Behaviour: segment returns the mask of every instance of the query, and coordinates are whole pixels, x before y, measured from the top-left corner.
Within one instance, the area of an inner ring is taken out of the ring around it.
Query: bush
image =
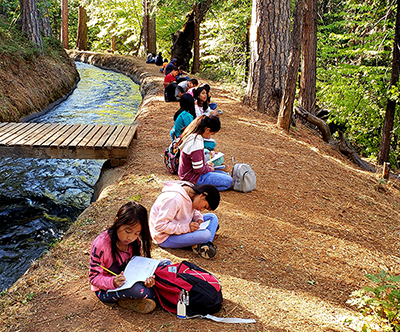
[[[366,319],[364,324],[361,326],[359,331],[366,332],[378,331],[389,332],[400,332],[400,275],[394,275],[390,276],[388,272],[382,271],[378,275],[367,274],[366,276],[372,283],[376,284],[376,287],[365,287],[361,290],[357,290],[351,294],[350,299],[346,302],[357,307]]]

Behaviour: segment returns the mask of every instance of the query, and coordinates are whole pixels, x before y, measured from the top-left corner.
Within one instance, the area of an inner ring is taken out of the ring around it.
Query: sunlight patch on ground
[[[246,311],[250,312],[258,317],[265,317],[262,321],[270,327],[277,326],[282,327],[283,325],[293,331],[297,329],[299,321],[307,325],[318,327],[322,330],[329,328],[335,329],[335,331],[343,331],[348,330],[343,327],[343,321],[350,316],[354,316],[354,312],[334,305],[319,298],[314,297],[305,292],[295,292],[282,289],[267,287],[261,284],[234,277],[229,275],[222,275],[220,278],[221,283],[224,284],[225,296],[226,299],[235,303],[242,308],[242,310],[230,312],[229,317],[251,318],[239,311]]]

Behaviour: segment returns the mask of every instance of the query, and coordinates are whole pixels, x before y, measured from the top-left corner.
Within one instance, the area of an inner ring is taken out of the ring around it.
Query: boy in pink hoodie
[[[189,182],[181,181],[166,181],[161,193],[151,208],[149,220],[150,232],[154,242],[164,248],[181,248],[191,246],[194,252],[207,259],[214,257],[216,253],[216,248],[212,241],[213,241],[218,225],[218,218],[212,213],[203,214],[199,213],[204,210],[214,210],[218,207],[220,199],[220,195],[217,189],[211,185],[196,185]]]

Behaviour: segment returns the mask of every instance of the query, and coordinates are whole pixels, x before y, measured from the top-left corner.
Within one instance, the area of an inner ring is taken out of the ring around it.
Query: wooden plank
[[[87,125],[81,124],[75,132],[71,134],[69,138],[65,139],[65,141],[61,143],[58,147],[61,148],[68,148],[70,144],[72,144],[79,139],[80,140],[84,136],[86,132],[90,131],[93,127],[92,125]]]
[[[85,147],[90,140],[96,135],[99,130],[101,130],[102,126],[103,125],[95,125],[92,129],[88,134],[84,136],[82,140],[81,139],[77,145],[76,143],[76,148],[83,147]]]
[[[17,124],[13,124],[0,138],[0,144],[4,144],[11,138],[17,137],[15,136],[18,135],[18,132],[29,124],[30,123],[15,123]]]
[[[86,125],[86,126],[83,131],[78,134],[68,145],[68,148],[74,148],[87,136],[91,134],[93,130],[95,130],[96,127],[93,125]]]
[[[103,147],[108,149],[112,147],[113,144],[122,131],[124,130],[125,126],[121,125],[118,125],[115,131],[112,133],[104,144]]]
[[[119,147],[122,142],[124,139],[127,133],[129,132],[130,126],[124,126],[123,130],[121,132],[117,138],[114,142],[112,146],[112,148],[117,147]]]
[[[36,130],[38,130],[36,129],[42,125],[43,124],[33,123],[29,123],[29,125],[28,126],[24,128],[24,132],[17,136],[12,139],[8,140],[6,144],[9,145],[13,145],[20,141]]]
[[[50,144],[50,147],[59,147],[64,141],[69,139],[72,135],[75,136],[77,136],[73,134],[77,131],[79,131],[80,133],[82,125],[71,125],[65,132],[54,141]]]
[[[92,139],[87,142],[86,147],[89,148],[94,148],[95,144],[99,141],[103,134],[109,129],[110,125],[104,125],[92,138]]]
[[[42,147],[50,147],[52,143],[58,139],[62,136],[63,136],[65,132],[69,130],[69,128],[73,127],[75,125],[67,124],[63,124],[63,126],[61,127],[44,141],[40,144]]]
[[[0,125],[0,130],[1,132],[1,128],[9,124],[8,122],[1,122]]]
[[[46,125],[40,127],[32,136],[25,141],[23,145],[30,146],[32,145],[38,140],[46,134],[53,128],[53,124],[49,123],[44,124]]]
[[[120,147],[127,148],[128,148],[134,136],[135,136],[138,125],[136,124],[132,125],[131,125],[129,130],[127,134],[124,139],[120,145]]]
[[[104,144],[117,128],[117,126],[115,125],[110,125],[109,129],[106,131],[94,146],[95,149],[102,148],[103,148]]]
[[[33,138],[38,136],[40,133],[51,125],[50,123],[36,123],[36,126],[32,128],[32,130],[28,133],[27,131],[27,135],[20,137],[16,140],[11,142],[10,141],[8,145],[23,145]]]
[[[6,123],[6,124],[4,127],[3,125],[1,129],[0,127],[0,138],[1,140],[1,136],[7,133],[8,130],[9,132],[10,128],[13,128],[14,124],[15,123]]]
[[[54,134],[58,134],[57,137],[58,137],[60,132],[65,126],[65,124],[57,124],[51,126],[49,131],[33,144],[34,147],[42,146],[44,144],[42,143],[48,142],[48,140],[53,138]]]

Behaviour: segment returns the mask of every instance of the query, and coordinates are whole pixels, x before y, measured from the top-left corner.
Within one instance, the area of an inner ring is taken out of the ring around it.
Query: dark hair
[[[165,58],[163,61],[165,64],[165,62],[168,63],[169,62],[168,59]]]
[[[221,126],[220,120],[219,118],[214,116],[210,116],[210,117],[203,114],[191,122],[185,129],[177,143],[179,145],[186,140],[187,137],[191,134],[196,134],[201,135],[205,132],[205,128],[209,128],[211,132],[217,132],[220,130]]]
[[[198,80],[194,78],[193,77],[190,81],[192,82],[193,86],[198,86]]]
[[[201,86],[194,90],[194,97],[197,101],[200,107],[199,102],[203,103],[201,105],[204,111],[206,111],[208,108],[208,94],[207,90],[205,86]],[[207,98],[204,102],[199,99],[199,96],[200,94],[204,89],[207,93]]]
[[[162,52],[160,52],[159,51],[158,56],[162,56]]]
[[[132,246],[134,255],[140,255],[140,244],[142,241],[142,252],[145,257],[151,257],[150,251],[151,247],[151,237],[149,229],[148,218],[148,214],[146,208],[139,204],[135,202],[130,201],[120,207],[118,211],[113,225],[108,229],[108,233],[111,239],[111,249],[114,260],[117,260],[116,257],[118,250],[117,245],[118,237],[117,232],[119,228],[123,225],[131,225],[133,226],[137,224],[141,224],[140,240],[135,241],[128,245]]]
[[[194,120],[196,117],[194,105],[194,99],[190,94],[186,93],[182,95],[179,101],[180,105],[180,109],[174,114],[174,121],[176,121],[177,117],[184,111],[186,111],[192,115]]]
[[[171,71],[178,71],[178,68],[176,66],[172,66],[171,69]]]
[[[201,185],[193,184],[191,188],[192,188],[194,192],[198,195],[202,194],[205,195],[205,198],[207,201],[211,210],[215,210],[218,206],[220,202],[220,194],[218,190],[215,186],[211,185]]]

